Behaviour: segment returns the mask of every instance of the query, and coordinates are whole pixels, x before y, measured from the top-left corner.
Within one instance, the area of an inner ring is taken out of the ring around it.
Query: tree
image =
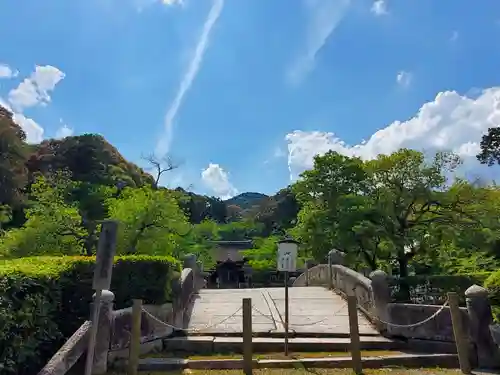
[[[23,130],[13,121],[11,113],[4,108],[0,106],[0,206],[7,205],[10,207],[9,222],[3,221],[7,225],[21,208],[25,197],[24,192],[28,179],[27,169],[25,165],[27,158],[27,145],[25,144],[26,136]]]
[[[47,140],[36,146],[35,151],[30,155],[27,165],[31,174],[38,172],[45,175],[58,170],[70,170],[73,180],[85,182],[96,185],[116,186],[121,183],[131,187],[150,185],[154,182],[152,176],[146,173],[136,165],[125,160],[118,150],[106,141],[101,135],[91,134],[67,137],[60,140],[53,139]]]
[[[184,214],[180,208],[174,193],[166,189],[154,190],[150,187],[125,188],[119,197],[110,199],[108,205],[110,218],[117,220],[121,223],[119,232],[118,251],[123,254],[142,254],[179,256],[181,251],[181,238],[189,234],[191,228]]]
[[[345,237],[339,236],[339,229],[345,227],[346,219],[338,209],[350,207],[345,204],[345,197],[356,196],[359,192],[366,191],[367,177],[362,160],[358,158],[352,158],[330,151],[324,155],[315,157],[313,169],[306,171],[301,175],[301,179],[292,186],[292,190],[301,207],[299,212],[296,227],[291,231],[303,244],[307,252],[319,261],[324,261],[328,251],[334,247],[342,249],[350,247],[351,243],[344,242]]]
[[[428,237],[432,226],[442,226],[460,228],[477,228],[480,224],[474,217],[475,205],[480,199],[477,189],[463,181],[458,181],[449,189],[446,176],[454,171],[460,161],[456,155],[445,153],[437,153],[432,161],[427,161],[422,153],[412,150],[402,149],[390,155],[381,155],[375,160],[364,162],[356,158],[351,158],[332,152],[316,157],[313,170],[304,173],[301,180],[294,186],[294,190],[303,205],[295,231],[309,247],[317,258],[322,258],[330,248],[337,247],[347,252],[348,260],[356,266],[360,261],[373,269],[381,266],[390,269],[396,265],[399,276],[407,277],[409,263],[417,254],[430,250]]]
[[[150,154],[149,156],[143,157],[150,165],[155,174],[153,178],[154,178],[153,187],[158,189],[159,182],[163,174],[178,168],[180,165],[174,162],[171,156],[167,155],[160,158],[154,154]]]
[[[266,238],[259,238],[255,239],[254,244],[254,248],[247,250],[243,252],[244,256],[249,259],[249,265],[255,268],[274,269],[276,268],[278,246],[277,245],[279,238],[278,236],[271,236]]]
[[[296,222],[297,217],[300,207],[295,195],[290,187],[280,190],[276,195],[262,199],[256,207],[252,209],[249,216],[254,218],[255,221],[264,225],[264,235],[268,236],[273,233],[278,234],[282,234],[288,229],[292,228]]]
[[[492,127],[494,128],[489,128],[487,133],[483,136],[480,145],[480,152],[477,156],[477,158],[482,164],[486,164],[489,166],[496,164],[500,164],[500,127]]]
[[[39,175],[31,187],[31,194],[32,204],[26,211],[27,220],[23,227],[7,231],[1,240],[0,247],[4,257],[19,257],[39,255],[69,255],[82,254],[83,239],[87,236],[85,229],[81,227],[81,217],[76,206],[67,204],[65,200],[66,187],[53,182],[63,181],[64,177],[56,178],[52,181],[45,177]]]

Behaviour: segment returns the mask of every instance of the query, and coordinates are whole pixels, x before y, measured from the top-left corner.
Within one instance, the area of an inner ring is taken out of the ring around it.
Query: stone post
[[[192,271],[197,271],[197,258],[195,254],[186,254],[183,259],[183,268],[190,268],[194,270]]]
[[[498,348],[495,344],[492,338],[489,327],[493,322],[491,307],[488,297],[488,290],[478,285],[473,285],[465,291],[466,302],[469,318],[469,333],[473,342],[476,346],[478,367],[485,368],[491,368],[500,366],[500,358]]]
[[[389,285],[388,276],[384,271],[380,270],[375,270],[370,274],[370,278],[372,282],[372,290],[374,303],[375,313],[378,318],[383,321],[387,322],[389,321],[388,312],[388,305],[391,300],[391,293]],[[384,323],[378,322],[377,324],[380,331],[387,331],[388,327]]]
[[[328,272],[327,276],[328,278],[328,285],[329,289],[333,289],[333,273],[332,266],[334,263],[334,257],[335,255],[334,250],[330,250],[328,254]]]
[[[305,285],[308,286],[309,286],[309,269],[310,269],[313,262],[313,261],[309,259],[305,261]]]
[[[108,354],[110,349],[113,320],[113,304],[115,296],[110,290],[102,290],[101,303],[99,314],[98,326],[92,373],[96,375],[106,374],[108,369],[107,367],[108,363]],[[95,299],[95,293],[93,297]]]

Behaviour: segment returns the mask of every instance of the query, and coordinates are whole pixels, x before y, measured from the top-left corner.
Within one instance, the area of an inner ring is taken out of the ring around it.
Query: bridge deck
[[[285,307],[284,294],[284,288],[262,288],[258,289],[203,289],[194,298],[191,317],[188,324],[188,330],[200,330],[200,333],[209,334],[233,334],[242,332],[242,310],[235,313],[242,305],[242,298],[251,298],[253,309],[252,313],[253,331],[260,333],[279,333],[284,332],[284,311]],[[289,289],[290,330],[302,335],[328,334],[333,336],[349,334],[349,326],[347,304],[345,300],[333,292],[321,287],[297,287]],[[377,335],[378,333],[361,313],[358,313],[360,335]],[[235,314],[223,322],[219,323],[232,314]]]

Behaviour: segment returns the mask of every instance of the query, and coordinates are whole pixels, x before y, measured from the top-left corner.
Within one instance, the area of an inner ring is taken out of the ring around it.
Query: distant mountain
[[[233,205],[238,206],[242,209],[245,210],[257,205],[264,199],[268,198],[268,196],[264,194],[255,192],[246,192],[224,201],[227,206]]]

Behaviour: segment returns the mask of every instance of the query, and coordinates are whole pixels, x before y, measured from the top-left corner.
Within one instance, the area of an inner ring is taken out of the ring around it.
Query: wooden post
[[[113,261],[115,255],[118,224],[116,221],[103,221],[99,239],[93,281],[93,288],[95,291],[94,303],[91,320],[92,322],[85,366],[85,375],[91,375],[93,370],[96,340],[100,310],[102,291],[110,289],[112,273]]]
[[[138,364],[140,352],[141,327],[142,305],[142,300],[138,299],[134,299],[133,302],[132,312],[131,331],[129,346],[128,374],[129,375],[137,375],[138,368]]]
[[[252,313],[251,298],[244,298],[242,302],[243,302],[243,362],[244,375],[252,375],[253,371],[253,364],[252,331]]]
[[[462,318],[459,306],[459,302],[457,293],[453,292],[448,292],[448,299],[454,335],[457,349],[457,353],[459,358],[459,362],[462,373],[467,374],[471,374],[471,367],[469,358],[468,347],[468,341],[463,330]]]
[[[348,312],[350,331],[350,348],[352,360],[352,367],[354,372],[358,375],[362,374],[362,365],[360,339],[358,322],[357,303],[357,298],[353,295],[347,295],[348,308]]]
[[[288,279],[288,275],[289,275],[288,271],[285,271],[285,320],[284,325],[285,331],[284,344],[284,348],[285,356],[289,355],[288,341],[289,329],[289,300]]]

